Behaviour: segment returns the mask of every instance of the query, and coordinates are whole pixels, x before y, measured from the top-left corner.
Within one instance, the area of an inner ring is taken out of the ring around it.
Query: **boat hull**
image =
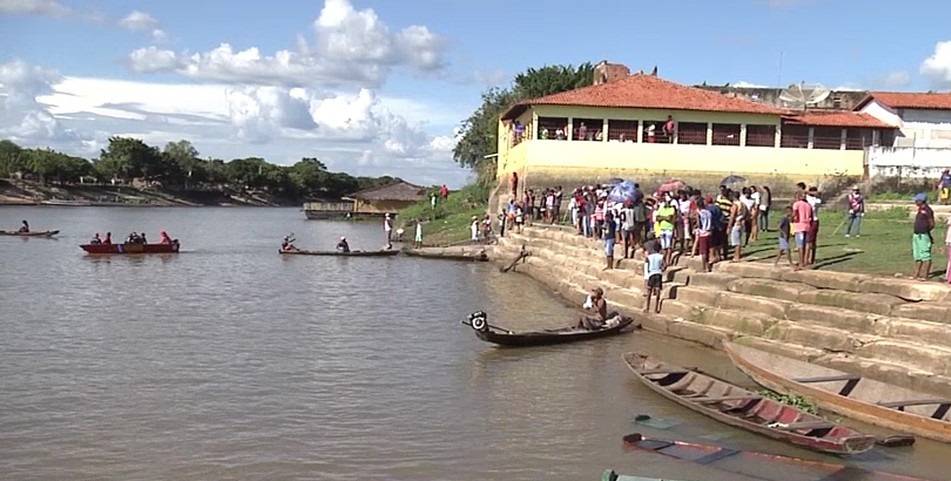
[[[408,249],[402,250],[404,254],[411,257],[449,260],[467,262],[485,262],[490,259],[484,250],[473,251],[457,250],[451,250],[439,248],[418,248],[416,249]]]
[[[294,251],[279,251],[280,254],[285,255],[327,256],[352,257],[384,257],[395,256],[399,254],[398,250],[363,251],[340,252],[338,251],[319,251],[298,250]]]
[[[180,246],[177,242],[172,244],[87,244],[79,246],[89,254],[150,254],[173,253],[179,253]]]
[[[505,347],[527,347],[559,344],[584,341],[617,335],[624,329],[633,323],[633,318],[616,315],[611,318],[617,318],[618,323],[604,329],[594,330],[567,328],[553,330],[518,333],[509,333],[491,329],[485,330],[475,330],[477,337],[484,341]]]
[[[53,230],[51,231],[33,231],[25,233],[21,232],[13,231],[0,231],[0,235],[4,236],[27,237],[50,237],[54,236],[59,233],[59,230]]]
[[[945,442],[951,442],[951,414],[946,413],[940,420],[926,415],[940,408],[939,404],[922,408],[908,408],[904,411],[879,405],[876,403],[912,399],[935,398],[933,396],[867,379],[858,380],[846,395],[841,395],[848,380],[802,383],[774,370],[767,369],[762,362],[781,362],[786,369],[798,369],[797,378],[821,376],[831,377],[846,376],[844,372],[765,352],[737,344],[727,343],[724,348],[736,366],[759,384],[767,388],[781,393],[799,395],[825,409],[847,417],[895,430]],[[857,398],[864,393],[880,393],[887,397],[876,400]]]
[[[856,454],[867,451],[874,446],[875,438],[862,434],[843,426],[828,422],[817,416],[759,395],[739,387],[697,372],[661,363],[642,355],[630,353],[623,356],[624,360],[641,382],[655,392],[685,407],[729,425],[820,452],[835,454]]]

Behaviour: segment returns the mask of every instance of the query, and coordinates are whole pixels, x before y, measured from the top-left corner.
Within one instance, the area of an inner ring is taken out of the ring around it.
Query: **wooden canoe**
[[[805,481],[850,480],[875,481],[927,481],[920,478],[868,470],[836,463],[808,460],[799,458],[752,451],[736,450],[714,445],[655,439],[648,438],[638,433],[623,436],[624,449],[652,452],[676,459],[691,462],[723,471],[767,481],[786,481],[792,479],[801,479]]]
[[[852,418],[891,429],[945,442],[951,442],[951,399],[914,391],[856,375],[767,352],[735,343],[727,343],[724,347],[734,364],[761,385],[777,392],[800,395],[824,409]]]
[[[335,251],[315,251],[303,250],[287,251],[279,250],[279,253],[285,255],[297,255],[320,256],[362,257],[374,257],[395,256],[399,254],[399,250],[360,251],[343,252],[334,250]]]
[[[0,235],[5,236],[30,237],[50,237],[54,236],[59,233],[59,230],[45,231],[35,231],[25,232],[12,231],[0,230]]]
[[[729,425],[820,452],[835,454],[855,454],[867,451],[875,445],[875,438],[826,420],[789,405],[768,398],[718,379],[690,370],[666,364],[636,353],[628,353],[623,356],[625,362],[646,386],[665,397],[693,410]]]
[[[171,244],[163,244],[159,243],[153,244],[138,244],[134,243],[114,244],[87,244],[79,246],[89,254],[143,254],[166,253],[179,253],[180,245],[177,241]]]
[[[616,313],[611,315],[603,328],[593,330],[575,327],[569,327],[537,331],[515,332],[486,323],[485,318],[476,315],[485,313],[473,313],[465,323],[474,329],[478,338],[484,341],[506,347],[525,347],[557,344],[595,339],[619,334],[625,328],[632,324],[633,318],[626,317]]]
[[[406,256],[415,257],[450,260],[468,262],[484,262],[490,260],[483,249],[477,250],[469,250],[453,248],[423,248],[405,249],[402,251]]]

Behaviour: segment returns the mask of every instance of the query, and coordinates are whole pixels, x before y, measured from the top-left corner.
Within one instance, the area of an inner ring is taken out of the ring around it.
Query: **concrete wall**
[[[870,177],[874,179],[885,177],[912,178],[928,178],[935,179],[939,177],[943,169],[951,167],[951,147],[947,148],[886,147],[882,146],[876,146],[868,149],[867,159]]]

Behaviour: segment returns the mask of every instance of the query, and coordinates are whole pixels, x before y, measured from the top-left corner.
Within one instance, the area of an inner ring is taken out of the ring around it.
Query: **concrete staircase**
[[[591,287],[602,286],[612,308],[636,317],[644,328],[719,348],[724,340],[735,340],[766,350],[868,376],[906,387],[951,397],[951,287],[942,284],[828,271],[798,271],[761,262],[718,263],[710,273],[702,272],[699,258],[685,258],[668,270],[661,314],[643,314],[643,259],[621,260],[616,270],[604,271],[603,243],[576,235],[572,229],[556,226],[527,226],[521,234],[510,233],[496,246],[493,258],[506,263],[515,257],[523,244],[533,254],[516,269],[546,284],[566,298],[580,303]]]

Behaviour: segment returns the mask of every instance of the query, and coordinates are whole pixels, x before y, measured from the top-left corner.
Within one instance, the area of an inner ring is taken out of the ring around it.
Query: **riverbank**
[[[494,250],[492,258],[505,264],[515,258],[523,245],[533,254],[516,268],[572,301],[579,302],[592,287],[601,286],[613,308],[637,318],[644,328],[719,349],[725,340],[740,340],[762,349],[875,378],[894,384],[939,395],[951,395],[951,367],[946,361],[951,355],[951,286],[937,282],[920,282],[888,276],[815,270],[797,272],[786,266],[774,267],[770,261],[719,262],[711,273],[703,272],[698,258],[685,258],[667,270],[661,314],[643,314],[643,259],[622,260],[616,270],[604,271],[602,243],[576,235],[570,228],[555,226],[526,227],[521,234],[509,233]]]
[[[429,199],[422,201],[399,212],[397,220],[404,229],[408,240],[412,240],[415,233],[415,223],[418,219],[423,222],[423,244],[429,246],[446,246],[461,243],[470,239],[470,225],[474,216],[481,220],[484,216],[486,211],[488,192],[478,185],[469,185],[458,191],[450,193],[447,199],[438,199],[434,209]]]
[[[298,200],[276,197],[264,192],[244,192],[227,188],[203,190],[175,190],[156,188],[145,189],[124,185],[105,185],[83,184],[56,186],[21,180],[0,179],[0,205],[55,205],[62,206],[155,207],[250,206],[271,207],[300,205]]]

